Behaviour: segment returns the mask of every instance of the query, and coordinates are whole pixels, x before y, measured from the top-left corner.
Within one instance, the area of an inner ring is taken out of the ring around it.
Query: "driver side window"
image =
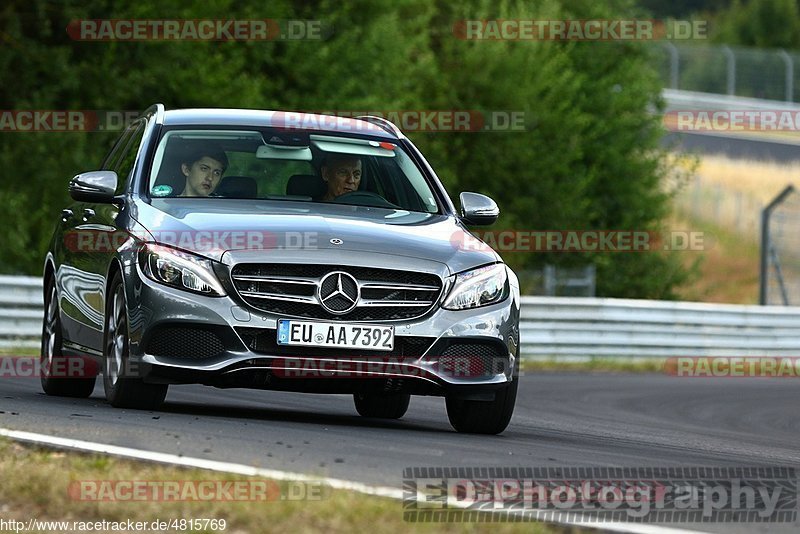
[[[113,166],[113,170],[117,173],[119,180],[116,194],[120,194],[125,191],[132,175],[140,145],[144,134],[145,126],[145,121],[143,119],[131,125],[134,130],[118,160]]]

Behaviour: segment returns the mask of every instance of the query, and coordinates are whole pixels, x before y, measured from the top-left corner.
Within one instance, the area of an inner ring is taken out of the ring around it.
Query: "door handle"
[[[95,216],[95,210],[94,210],[90,208],[85,208],[83,211],[83,220],[86,221],[91,218]]]
[[[61,211],[61,215],[62,221],[66,221],[69,219],[73,216],[73,211],[70,209],[64,209]]]

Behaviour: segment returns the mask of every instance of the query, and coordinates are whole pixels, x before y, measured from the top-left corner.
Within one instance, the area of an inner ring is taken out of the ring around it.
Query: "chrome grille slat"
[[[302,284],[315,285],[319,284],[319,280],[312,280],[300,278],[295,279],[291,278],[280,278],[270,277],[272,278],[246,275],[234,275],[233,280],[250,281],[270,283]]]
[[[441,295],[443,285],[440,277],[432,273],[411,272],[379,268],[310,264],[238,264],[231,269],[231,279],[238,294],[248,304],[254,308],[287,317],[311,318],[340,321],[352,321],[375,322],[403,320],[420,317],[431,310]],[[318,299],[318,291],[325,276],[333,271],[340,271],[353,275],[359,288],[360,298],[356,307],[350,311],[337,315],[323,308]]]
[[[405,286],[401,284],[383,284],[365,283],[360,285],[362,288],[373,289],[391,289],[395,290],[416,291],[438,291],[440,287],[430,286],[413,286],[411,285]]]
[[[283,301],[316,303],[317,302],[315,298],[298,295],[283,295],[264,293],[259,293],[244,291],[239,293],[244,297],[263,299],[279,300]]]
[[[359,302],[359,306],[429,306],[433,303],[430,301],[392,301],[370,300],[362,300]]]

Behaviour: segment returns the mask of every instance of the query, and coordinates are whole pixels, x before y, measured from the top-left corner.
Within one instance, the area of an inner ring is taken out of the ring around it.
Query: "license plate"
[[[394,326],[388,326],[341,324],[342,323],[302,321],[282,319],[278,320],[277,339],[278,345],[295,345],[323,347],[357,349],[389,351],[393,349],[394,335]]]

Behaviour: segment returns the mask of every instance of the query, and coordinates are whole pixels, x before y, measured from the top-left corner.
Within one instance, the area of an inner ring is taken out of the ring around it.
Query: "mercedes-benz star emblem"
[[[334,245],[339,245],[343,244],[343,241],[341,239],[337,238],[332,238],[331,240],[330,238],[330,243]]]
[[[349,312],[356,306],[359,299],[359,287],[354,277],[347,272],[335,271],[324,276],[321,281],[318,290],[318,298],[320,303],[324,309],[333,314],[341,315]]]

